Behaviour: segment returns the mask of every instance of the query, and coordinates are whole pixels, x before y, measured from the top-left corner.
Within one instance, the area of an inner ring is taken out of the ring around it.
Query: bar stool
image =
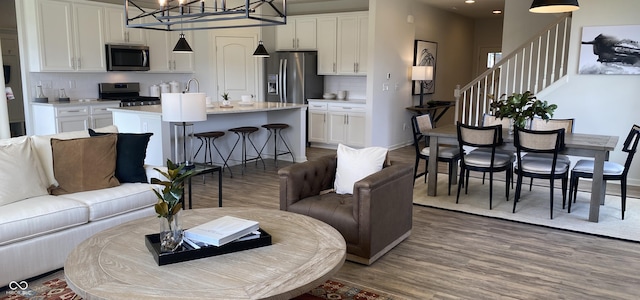
[[[227,158],[227,162],[229,160],[232,154],[238,143],[242,140],[242,151],[241,156],[242,170],[242,174],[244,174],[244,170],[246,167],[246,162],[249,161],[255,160],[257,165],[258,158],[263,164],[263,169],[267,170],[260,153],[250,138],[250,134],[255,132],[259,130],[259,127],[247,126],[243,126],[229,129],[228,131],[235,133],[238,137],[236,141]],[[248,159],[247,158],[246,140],[248,140],[251,145],[254,149],[257,155],[256,157]]]
[[[208,132],[197,133],[193,135],[201,141],[201,143],[199,147],[194,156],[195,158],[204,145],[205,149],[204,150],[204,164],[208,164],[213,165],[211,147],[212,145],[223,161],[222,171],[224,171],[225,166],[229,171],[230,177],[234,177],[233,176],[232,172],[225,158],[215,144],[216,139],[225,135],[225,133],[221,131],[212,131]],[[207,155],[210,157],[207,163]]]
[[[279,123],[273,123],[267,124],[261,126],[269,131],[269,135],[265,143],[260,151],[260,155],[267,145],[272,135],[273,135],[274,139],[274,156],[275,166],[278,167],[278,163],[277,156],[282,155],[290,154],[294,163],[295,163],[295,158],[291,150],[287,144],[281,133],[283,129],[289,128],[289,124]],[[279,153],[277,149],[278,143],[278,135],[287,149],[287,151]]]

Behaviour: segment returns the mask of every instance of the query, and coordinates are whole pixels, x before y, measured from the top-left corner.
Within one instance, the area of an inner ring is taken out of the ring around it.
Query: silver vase
[[[160,246],[161,253],[167,253],[174,252],[179,249],[182,244],[183,240],[183,230],[181,222],[181,211],[177,211],[179,212],[166,218],[164,217],[160,217],[160,240],[161,248]]]

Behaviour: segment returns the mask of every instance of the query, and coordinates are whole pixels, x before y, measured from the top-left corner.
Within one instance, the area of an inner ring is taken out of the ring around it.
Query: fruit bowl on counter
[[[334,99],[336,98],[336,94],[334,93],[326,93],[324,94],[323,95],[323,99]]]

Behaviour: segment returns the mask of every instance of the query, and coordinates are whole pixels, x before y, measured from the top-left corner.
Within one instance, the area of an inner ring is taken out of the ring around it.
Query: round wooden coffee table
[[[74,249],[65,262],[64,271],[68,286],[84,299],[281,299],[288,299],[302,294],[323,283],[339,270],[346,258],[346,243],[338,231],[326,224],[310,217],[283,211],[251,208],[213,208],[183,211],[183,227],[188,228],[227,215],[259,221],[261,228],[272,236],[272,245],[233,253],[166,265],[158,266],[152,254],[145,246],[145,235],[159,232],[159,220],[154,217],[145,218],[123,224],[101,232],[84,241]]]

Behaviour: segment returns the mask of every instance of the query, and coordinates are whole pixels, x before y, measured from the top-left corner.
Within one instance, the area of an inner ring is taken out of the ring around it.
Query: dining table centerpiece
[[[182,244],[183,240],[183,231],[180,213],[182,206],[182,197],[184,197],[184,186],[185,180],[194,175],[195,170],[184,170],[185,164],[178,165],[167,159],[167,172],[157,168],[153,168],[168,180],[161,180],[157,178],[152,178],[151,183],[163,186],[162,190],[153,189],[159,201],[155,205],[155,210],[160,221],[160,249],[162,253],[173,252],[177,250]]]
[[[514,126],[520,128],[525,128],[528,120],[529,122],[536,116],[541,118],[544,120],[548,120],[553,117],[553,113],[557,108],[557,104],[549,104],[548,102],[537,99],[535,95],[529,91],[522,93],[514,93],[508,96],[504,94],[498,99],[494,99],[493,95],[489,95],[489,98],[493,99],[490,105],[494,115],[500,119],[507,118],[511,120],[511,125],[509,129],[509,133],[513,133]]]

